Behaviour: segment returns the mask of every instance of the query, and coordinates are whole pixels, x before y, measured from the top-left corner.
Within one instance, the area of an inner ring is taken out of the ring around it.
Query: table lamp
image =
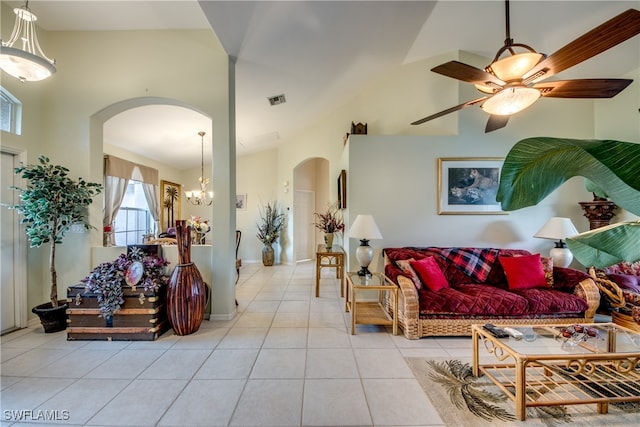
[[[369,244],[369,240],[374,239],[381,239],[383,238],[371,214],[359,214],[356,218],[349,230],[349,237],[352,238],[360,239],[360,245],[356,250],[356,257],[361,267],[357,274],[360,276],[370,276],[371,274],[368,267],[373,258],[373,248]]]
[[[569,218],[557,217],[551,217],[538,231],[533,237],[547,239],[556,240],[554,248],[550,250],[550,256],[553,260],[554,266],[564,267],[568,267],[571,263],[573,259],[573,255],[567,247],[563,239],[578,234],[577,230]]]

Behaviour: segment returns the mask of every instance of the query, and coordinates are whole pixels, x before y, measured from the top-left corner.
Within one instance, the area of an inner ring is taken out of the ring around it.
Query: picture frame
[[[438,215],[469,214],[473,215],[494,214],[506,214],[501,208],[500,204],[495,200],[499,184],[500,175],[504,158],[490,157],[463,157],[459,158],[438,158],[437,178],[438,186],[437,192],[438,196]]]
[[[338,179],[337,183],[338,187],[338,208],[342,209],[346,209],[347,205],[346,182],[346,170],[341,170]]]
[[[237,194],[236,197],[236,202],[235,202],[237,211],[238,210],[247,210],[246,201],[247,195],[245,194]]]
[[[171,182],[165,180],[161,180],[160,193],[160,210],[161,214],[160,219],[160,233],[166,232],[168,228],[175,227],[175,221],[181,219],[181,210],[182,188],[181,184]]]

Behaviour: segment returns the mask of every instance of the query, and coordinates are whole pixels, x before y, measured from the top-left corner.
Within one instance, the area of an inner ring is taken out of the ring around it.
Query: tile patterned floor
[[[1,337],[1,425],[156,426],[441,426],[441,420],[404,361],[403,357],[435,357],[470,358],[469,338],[443,338],[412,341],[390,333],[390,328],[359,325],[355,336],[350,335],[350,318],[339,295],[338,283],[333,270],[323,269],[320,298],[314,296],[314,265],[307,261],[294,266],[263,267],[256,264],[243,265],[237,291],[239,314],[231,321],[205,321],[197,333],[179,338],[168,331],[156,342],[118,342],[66,341],[66,333],[44,334],[40,326],[15,332]],[[46,414],[59,420],[33,420]],[[17,422],[19,415],[29,418]]]

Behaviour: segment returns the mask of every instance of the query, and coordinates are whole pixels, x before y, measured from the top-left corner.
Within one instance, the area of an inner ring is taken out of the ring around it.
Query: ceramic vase
[[[275,252],[273,248],[271,243],[265,243],[265,244],[262,250],[262,257],[263,265],[266,266],[272,266],[274,265],[275,257]]]
[[[175,334],[180,336],[192,334],[198,330],[202,322],[207,301],[207,288],[198,269],[190,258],[191,240],[190,229],[184,220],[177,220],[176,225],[176,237],[178,249],[178,263],[172,273],[167,290],[167,304],[168,318]]]
[[[325,244],[328,250],[332,248],[333,244],[334,237],[334,233],[325,233],[324,236]]]

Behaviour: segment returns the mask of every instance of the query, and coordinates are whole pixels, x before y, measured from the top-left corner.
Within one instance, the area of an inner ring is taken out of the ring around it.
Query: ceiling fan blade
[[[485,128],[485,134],[502,128],[506,126],[509,120],[510,115],[490,115]]]
[[[544,79],[549,77],[601,53],[635,36],[640,34],[640,10],[630,9],[598,26],[561,48],[543,60],[523,76],[523,83],[526,84]]]
[[[627,87],[634,80],[626,79],[574,79],[576,80],[555,81],[539,83],[534,85],[533,88],[540,90],[542,96],[554,98],[610,98],[616,95]]]
[[[484,97],[469,101],[459,105],[450,108],[439,112],[416,121],[412,122],[411,125],[418,125],[426,122],[443,116],[448,114],[476,104],[481,102],[491,97],[489,96]]]
[[[433,68],[432,71],[448,77],[454,78],[462,81],[479,84],[492,87],[500,88],[505,84],[502,80],[491,74],[483,70],[458,61],[450,61]]]

